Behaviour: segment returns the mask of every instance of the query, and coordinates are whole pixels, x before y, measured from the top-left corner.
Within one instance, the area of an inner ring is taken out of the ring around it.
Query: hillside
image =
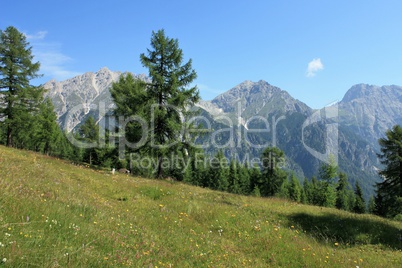
[[[369,215],[356,215],[332,209],[301,205],[278,199],[267,199],[238,196],[185,185],[180,183],[138,178],[120,174],[113,175],[106,171],[96,171],[83,166],[75,166],[67,162],[29,152],[6,148],[0,146],[0,186],[2,190],[0,197],[0,266],[9,267],[109,267],[113,266],[150,267],[360,267],[402,267],[401,238],[402,224]]]

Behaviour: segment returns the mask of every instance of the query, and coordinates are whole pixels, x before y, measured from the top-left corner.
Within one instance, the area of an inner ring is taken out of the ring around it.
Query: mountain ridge
[[[265,129],[268,134],[250,135],[252,141],[256,143],[269,144],[280,147],[289,158],[289,169],[299,170],[300,177],[310,177],[317,173],[320,162],[312,156],[305,150],[307,146],[321,153],[325,151],[326,124],[339,123],[338,131],[339,161],[341,168],[349,173],[353,182],[362,178],[367,181],[366,192],[373,192],[373,185],[379,178],[376,172],[380,166],[375,156],[378,149],[377,140],[394,124],[402,122],[402,87],[394,85],[381,87],[365,84],[355,84],[345,94],[342,100],[331,107],[337,110],[338,117],[330,120],[324,118],[319,122],[305,128],[305,122],[314,116],[324,112],[327,108],[320,110],[311,109],[307,104],[292,97],[288,92],[270,84],[262,79],[256,82],[246,80],[209,101],[202,100],[195,106],[204,111],[213,125],[221,130],[238,125],[240,131],[245,133],[250,129]],[[113,72],[105,67],[94,73],[90,72],[59,82],[52,80],[46,83],[47,95],[54,103],[59,122],[63,129],[71,131],[78,126],[89,116],[93,116],[100,125],[106,125],[104,116],[110,112],[114,105],[108,89],[120,77],[128,72]],[[234,150],[240,150],[240,155],[250,154],[256,157],[260,157],[261,149],[249,148],[243,144],[244,136],[239,136],[235,133],[234,138],[237,144],[241,140],[242,148],[228,148],[226,155],[230,157]],[[144,74],[137,75],[133,74],[137,79],[148,80]],[[104,113],[99,113],[102,104],[104,108]],[[208,153],[215,153],[212,148]]]

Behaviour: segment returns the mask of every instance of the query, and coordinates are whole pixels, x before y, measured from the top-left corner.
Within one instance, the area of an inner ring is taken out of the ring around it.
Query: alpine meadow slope
[[[113,266],[150,267],[364,267],[402,267],[401,223],[370,215],[360,215],[334,209],[303,205],[276,198],[260,198],[235,195],[163,180],[144,179],[123,174],[113,174],[109,171],[94,170],[82,165],[74,165],[69,162],[31,152],[0,146],[0,186],[2,190],[0,197],[0,266],[9,267],[109,267]]]

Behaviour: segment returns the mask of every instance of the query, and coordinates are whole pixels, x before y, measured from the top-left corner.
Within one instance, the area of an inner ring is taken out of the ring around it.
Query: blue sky
[[[13,25],[26,34],[36,57],[41,62],[43,78],[36,82],[43,83],[49,79],[63,80],[88,71],[95,72],[105,66],[114,71],[130,71],[136,73],[148,73],[140,64],[139,55],[148,49],[152,32],[164,28],[168,36],[178,39],[186,60],[192,58],[193,66],[198,75],[196,83],[199,87],[202,98],[208,100],[246,80],[257,81],[262,79],[289,92],[292,96],[315,108],[321,108],[335,101],[341,100],[346,91],[354,84],[363,83],[379,85],[402,84],[402,1],[342,1],[326,1],[320,0],[296,1],[183,1],[79,1],[73,0],[29,1],[1,0],[0,29],[4,30],[7,26]]]

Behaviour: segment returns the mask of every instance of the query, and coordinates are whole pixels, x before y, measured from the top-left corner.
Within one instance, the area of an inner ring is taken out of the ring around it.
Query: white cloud
[[[308,63],[308,67],[306,72],[306,76],[309,77],[314,77],[318,71],[319,71],[324,69],[324,65],[322,63],[320,58],[315,58],[317,59],[314,59]]]
[[[26,35],[27,40],[31,41],[32,40],[40,40],[44,39],[47,34],[47,31],[40,31],[36,33],[31,35],[24,33],[25,37]]]
[[[34,49],[35,60],[40,61],[40,72],[49,77],[53,78],[57,80],[64,80],[75,76],[81,74],[78,72],[67,70],[67,64],[72,62],[73,59],[65,55],[56,49],[43,50],[40,48],[38,49]]]
[[[81,74],[80,72],[73,71],[69,69],[68,65],[75,61],[70,57],[66,55],[62,51],[62,47],[60,43],[46,41],[45,38],[47,34],[47,31],[40,31],[32,35],[24,33],[27,39],[32,47],[35,61],[39,61],[40,65],[40,69],[39,73],[44,74],[45,78],[60,80],[64,80],[75,76]]]

